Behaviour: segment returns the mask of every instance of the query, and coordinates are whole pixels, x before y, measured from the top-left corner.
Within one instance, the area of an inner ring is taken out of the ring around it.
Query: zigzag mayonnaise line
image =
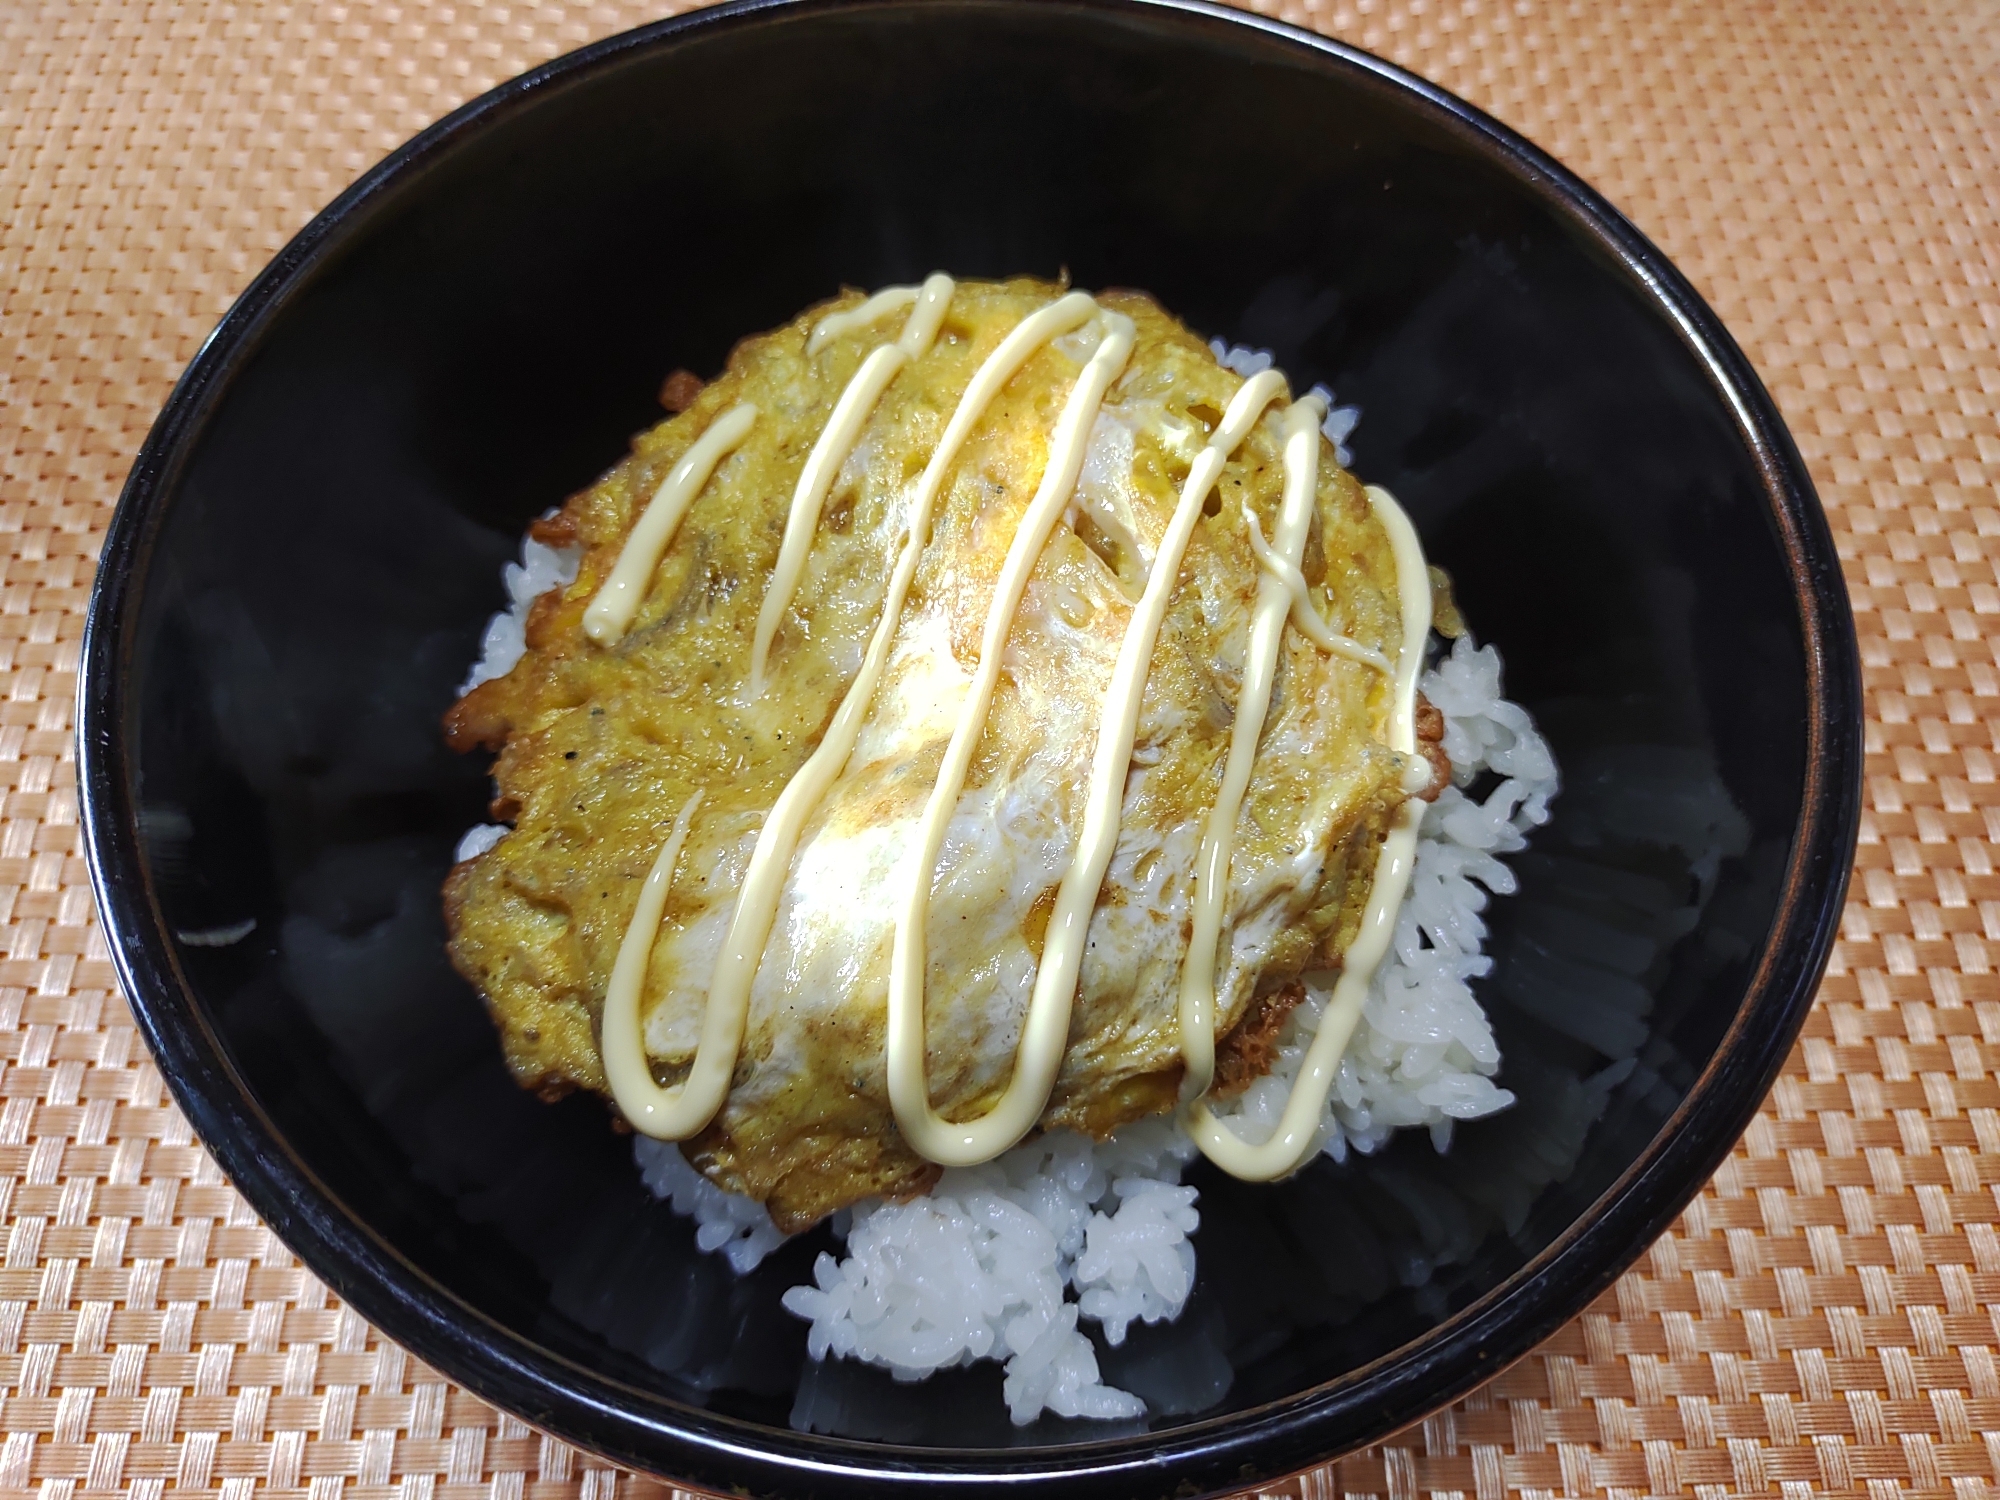
[[[1012,1079],[1000,1103],[976,1121],[944,1122],[930,1108],[926,1089],[919,1108],[906,1078],[904,1095],[898,1098],[896,980],[921,981],[921,954],[909,954],[909,967],[891,973],[891,1092],[899,1127],[926,1158],[947,1165],[968,1165],[991,1158],[1018,1141],[1039,1118],[1059,1071],[1091,913],[1117,841],[1123,796],[1145,684],[1170,595],[1196,522],[1228,459],[1267,404],[1284,393],[1283,377],[1268,371],[1247,382],[1232,401],[1215,436],[1195,460],[1156,556],[1145,591],[1128,624],[1103,710],[1080,833],[1051,914]],[[921,1068],[921,1008],[914,1028],[917,1066]],[[903,953],[903,925],[898,926],[898,953]],[[927,902],[930,865],[923,874]]]
[[[697,495],[704,488],[722,459],[739,447],[754,426],[756,406],[742,402],[720,415],[672,468],[628,536],[612,570],[584,613],[584,632],[599,645],[610,646],[622,638],[643,599],[655,570]]]
[[[1068,991],[1052,996],[1038,981],[1025,1022],[1013,1078],[998,1104],[975,1121],[947,1122],[931,1107],[925,1065],[924,1004],[927,916],[936,862],[969,765],[981,739],[1005,653],[1005,643],[1030,575],[1052,529],[1068,505],[1083,462],[1090,430],[1108,388],[1122,371],[1133,347],[1134,326],[1124,315],[1106,311],[1104,336],[1072,391],[1056,429],[1041,485],[1021,518],[1002,567],[979,648],[979,664],[918,830],[917,851],[907,864],[913,875],[898,912],[890,974],[887,1051],[889,1093],[898,1127],[918,1154],[945,1165],[966,1165],[991,1159],[1015,1144],[1033,1126],[1045,1106],[1066,1041],[1074,970]],[[1052,923],[1048,939],[1051,949],[1061,942]]]
[[[1226,898],[1234,832],[1269,709],[1278,653],[1292,600],[1281,575],[1268,572],[1260,581],[1221,789],[1207,817],[1195,864],[1190,943],[1183,963],[1178,1008],[1184,1063],[1183,1098],[1194,1100],[1207,1092],[1212,1081],[1215,1052],[1214,1021],[1216,955]],[[1302,555],[1316,498],[1318,426],[1325,404],[1311,394],[1289,407],[1283,421],[1284,489],[1276,530],[1278,555],[1287,560]]]
[[[1022,320],[981,364],[958,404],[912,498],[904,541],[866,657],[818,747],[786,786],[763,825],[737,897],[724,947],[711,981],[696,1065],[677,1095],[658,1093],[647,1068],[635,999],[631,1020],[613,1021],[608,1001],[599,1044],[616,1101],[637,1129],[664,1139],[682,1139],[703,1129],[725,1100],[747,1020],[750,990],[776,914],[784,876],[808,818],[848,762],[877,689],[930,528],[935,503],[962,447],[996,396],[1040,347],[1085,323],[1098,309],[1089,296],[1073,292]],[[630,1100],[618,1080],[631,1080]]]
[[[661,1088],[653,1078],[642,1046],[622,1044],[627,1037],[636,1042],[640,1035],[639,1007],[646,973],[677,863],[703,793],[698,790],[685,801],[652,867],[622,941],[607,991],[602,1018],[603,1042],[601,1048],[607,1079],[622,1113],[635,1129],[653,1134],[656,1122],[675,1110],[676,1092]]]
[[[1387,953],[1414,866],[1418,828],[1428,805],[1412,794],[1398,808],[1377,859],[1373,885],[1358,934],[1344,954],[1341,975],[1327,1003],[1277,1127],[1264,1143],[1247,1144],[1199,1098],[1185,1112],[1186,1127],[1205,1155],[1230,1174],[1244,1180],[1272,1180],[1298,1169],[1316,1148],[1322,1112],[1377,969]],[[1370,485],[1367,491],[1376,515],[1389,534],[1396,562],[1403,631],[1388,727],[1390,748],[1416,757],[1415,700],[1431,623],[1431,598],[1426,565],[1418,540],[1406,514],[1386,491]]]
[[[805,351],[808,357],[818,354],[828,343],[850,332],[871,326],[893,312],[908,308],[917,301],[921,291],[919,287],[899,286],[886,288],[874,294],[855,307],[829,314],[814,327],[808,339]]]
[[[766,819],[742,881],[705,1006],[697,1051],[684,1084],[662,1088],[649,1072],[639,1012],[647,964],[700,793],[684,804],[654,864],[620,948],[604,1009],[600,1049],[618,1107],[641,1132],[681,1140],[703,1130],[725,1101],[742,1043],[752,984],[772,927],[787,870],[809,818],[846,766],[878,689],[946,478],[992,401],[1037,349],[1097,316],[1104,329],[1058,420],[1042,480],[1012,539],[988,613],[978,669],[921,823],[910,886],[898,910],[890,980],[887,1068],[897,1126],[918,1154],[943,1165],[967,1165],[997,1157],[1035,1127],[1060,1069],[1091,914],[1118,837],[1124,788],[1157,637],[1194,528],[1229,458],[1285,384],[1270,370],[1245,382],[1191,468],[1126,631],[1104,706],[1079,835],[1051,914],[1012,1079],[997,1105],[974,1121],[948,1122],[931,1108],[925,1071],[924,986],[926,916],[936,861],[989,711],[1007,636],[1049,532],[1071,504],[1093,421],[1133,350],[1132,321],[1073,292],[1024,319],[982,363],[957,405],[914,493],[881,613],[859,671],[814,752],[786,786]],[[1309,396],[1284,413],[1285,489],[1273,544],[1245,510],[1252,547],[1263,569],[1223,785],[1206,821],[1196,869],[1193,934],[1183,970],[1179,1011],[1192,1136],[1226,1170],[1248,1179],[1282,1176],[1309,1155],[1328,1088],[1401,905],[1423,803],[1406,801],[1384,843],[1367,912],[1278,1130],[1264,1145],[1246,1145],[1199,1100],[1212,1077],[1215,1046],[1213,976],[1228,883],[1230,848],[1268,709],[1279,645],[1288,620],[1322,648],[1388,672],[1387,657],[1330,630],[1315,612],[1298,567],[1316,498],[1321,401]],[[939,275],[918,288],[891,288],[819,323],[807,351],[910,307],[900,339],[874,349],[843,391],[800,476],[753,646],[752,691],[760,687],[772,637],[796,590],[827,491],[891,379],[934,343],[955,287]],[[740,405],[719,417],[663,482],[584,619],[590,638],[609,645],[621,637],[681,519],[721,459],[749,433],[755,409]],[[1414,753],[1414,693],[1429,625],[1429,582],[1413,530],[1385,491],[1368,491],[1395,554],[1405,629],[1388,722],[1392,748]]]
[[[922,286],[899,338],[872,351],[848,383],[801,471],[788,515],[778,558],[758,617],[751,657],[748,691],[752,698],[761,692],[772,642],[799,584],[827,494],[884,391],[903,368],[929,351],[948,309],[956,285],[950,277],[935,273]],[[835,314],[815,329],[815,338],[841,315]]]

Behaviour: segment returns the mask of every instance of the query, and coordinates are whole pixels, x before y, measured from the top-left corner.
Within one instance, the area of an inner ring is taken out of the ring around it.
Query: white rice
[[[1078,1328],[1079,1318],[1095,1320],[1112,1346],[1123,1344],[1131,1324],[1176,1318],[1192,1289],[1196,1259],[1188,1237],[1198,1226],[1194,1189],[1177,1184],[1196,1147],[1171,1119],[1158,1117],[1135,1123],[1104,1144],[1064,1131],[1022,1145],[986,1165],[946,1171],[930,1195],[904,1204],[866,1203],[835,1217],[847,1253],[817,1256],[813,1284],[785,1291],[783,1305],[811,1323],[809,1353],[865,1360],[909,1381],[980,1359],[1006,1360],[1003,1394],[1015,1422],[1030,1422],[1045,1410],[1067,1417],[1111,1419],[1144,1415],[1144,1402],[1101,1382],[1093,1344]],[[646,1185],[697,1222],[697,1247],[722,1251],[740,1275],[784,1241],[759,1202],[720,1189],[689,1167],[674,1143],[638,1137],[634,1149]]]
[[[526,652],[525,627],[527,614],[535,599],[552,589],[575,581],[582,554],[582,547],[551,548],[528,536],[523,538],[521,560],[503,567],[503,582],[509,597],[509,606],[489,619],[482,641],[481,653],[459,690],[460,697],[483,682],[503,676],[512,669]],[[552,509],[543,518],[556,514]]]
[[[809,1322],[809,1353],[866,1361],[908,1381],[982,1359],[1005,1360],[1003,1391],[1013,1422],[1026,1425],[1044,1413],[1110,1420],[1143,1416],[1145,1402],[1101,1381],[1094,1346],[1079,1324],[1095,1321],[1108,1345],[1121,1346],[1132,1324],[1177,1318],[1194,1286],[1197,1191],[1179,1182],[1196,1149],[1174,1119],[1159,1117],[1130,1124],[1104,1144],[1065,1132],[1031,1141],[980,1167],[947,1171],[929,1196],[902,1204],[864,1203],[833,1218],[846,1252],[818,1256],[811,1284],[787,1289],[783,1305]],[[1397,1129],[1425,1127],[1438,1150],[1448,1147],[1454,1124],[1505,1109],[1515,1096],[1494,1084],[1499,1049],[1468,981],[1489,972],[1482,913],[1490,894],[1511,894],[1515,879],[1498,857],[1524,848],[1528,830],[1545,822],[1559,780],[1551,754],[1523,708],[1503,698],[1499,653],[1462,637],[1422,680],[1422,691],[1446,718],[1444,746],[1455,781],[1424,816],[1413,884],[1322,1117],[1319,1149],[1335,1159],[1380,1148]],[[785,1240],[759,1202],[723,1191],[689,1167],[675,1144],[637,1137],[634,1150],[646,1186],[696,1223],[696,1244],[746,1274]],[[511,605],[488,624],[481,655],[461,691],[508,672],[523,654],[526,611],[539,594],[575,578],[578,549],[550,549],[529,538],[504,575]],[[1219,1110],[1248,1141],[1269,1137],[1327,1000],[1332,976],[1315,974],[1284,1030],[1273,1071]],[[1315,386],[1329,406],[1323,429],[1344,465],[1359,412]],[[1271,355],[1212,342],[1219,361],[1245,378],[1271,366]],[[456,857],[474,858],[509,830],[486,824],[465,834]],[[1466,792],[1486,772],[1502,778],[1481,802]]]
[[[735,1272],[745,1275],[787,1239],[772,1222],[762,1202],[720,1188],[689,1165],[675,1144],[637,1135],[635,1153],[645,1185],[657,1198],[670,1199],[676,1213],[697,1220],[696,1245],[702,1252],[722,1252]]]
[[[501,577],[509,597],[508,607],[491,617],[483,634],[480,654],[458,691],[459,697],[487,681],[506,675],[519,661],[526,651],[525,628],[528,611],[536,599],[550,590],[574,582],[582,555],[582,547],[551,548],[525,535],[520,561],[506,564]],[[511,830],[504,824],[475,825],[462,836],[454,851],[454,861],[461,864],[487,851]],[[553,509],[545,513],[544,519],[557,513]]]
[[[1144,1414],[1143,1401],[1100,1382],[1094,1347],[1078,1327],[1079,1317],[1098,1322],[1110,1344],[1121,1345],[1131,1324],[1177,1317],[1194,1284],[1195,1189],[1177,1185],[1180,1172],[1195,1147],[1168,1118],[1138,1122],[1102,1146],[1067,1131],[1026,1143],[989,1164],[946,1172],[929,1196],[900,1205],[866,1204],[853,1210],[843,1259],[823,1252],[815,1261],[814,1284],[785,1291],[784,1306],[812,1323],[807,1347],[815,1359],[831,1354],[882,1365],[903,1381],[984,1358],[1007,1361],[1003,1392],[1014,1422],[1028,1423],[1047,1410],[1066,1417],[1127,1418]]]

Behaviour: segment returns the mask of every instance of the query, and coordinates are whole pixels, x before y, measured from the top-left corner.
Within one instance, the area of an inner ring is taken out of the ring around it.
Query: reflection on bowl
[[[1611,1279],[1687,1201],[1748,1119],[1795,1034],[1831,941],[1858,817],[1858,658],[1825,520],[1771,402],[1713,317],[1660,255],[1579,182],[1476,111],[1368,57],[1284,27],[1195,5],[1073,0],[864,0],[722,7],[609,40],[501,87],[417,138],[320,216],[255,283],[188,371],[141,455],[108,537],[85,653],[82,777],[91,867],[128,994],[183,1108],[246,1196],[315,1270],[395,1339],[491,1400],[613,1458],[720,1487],[873,1495],[942,1475],[1104,1494],[1224,1488],[1291,1471],[1405,1423],[1523,1352]],[[1517,868],[1521,893],[1492,907],[1494,970],[1483,985],[1518,1106],[1465,1128],[1442,1156],[1420,1137],[1262,1189],[1201,1171],[1200,1281],[1184,1316],[1099,1352],[1106,1379],[1146,1398],[1152,1415],[1127,1427],[1007,1422],[992,1365],[903,1386],[867,1366],[812,1362],[777,1292],[806,1278],[825,1232],[802,1237],[740,1281],[645,1189],[595,1101],[545,1106],[513,1089],[478,1001],[444,961],[438,889],[458,834],[481,819],[486,777],[437,733],[525,521],[614,461],[670,368],[718,369],[731,341],[845,285],[908,280],[934,268],[1146,287],[1203,331],[1274,350],[1285,369],[1363,406],[1354,468],[1397,491],[1556,749],[1566,791]]]

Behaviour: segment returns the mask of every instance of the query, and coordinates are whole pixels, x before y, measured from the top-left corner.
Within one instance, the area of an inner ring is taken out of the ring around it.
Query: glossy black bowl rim
[[[1796,600],[1808,664],[1808,757],[1802,807],[1773,926],[1736,1017],[1713,1058],[1647,1150],[1563,1235],[1502,1284],[1422,1337],[1326,1385],[1261,1406],[1158,1433],[1056,1447],[980,1450],[904,1447],[781,1431],[679,1404],[556,1355],[458,1300],[347,1212],[257,1105],[189,988],[149,885],[130,788],[130,665],[150,551],[195,439],[267,324],[374,200],[547,89],[699,35],[839,9],[918,8],[908,0],[740,0],[619,34],[534,68],[455,110],[375,166],[300,231],[233,304],[177,383],[132,468],[103,543],[85,634],[78,691],[80,813],[93,887],[122,989],[178,1103],[238,1189],[307,1266],[386,1334],[483,1398],[562,1438],[636,1468],[738,1493],[871,1497],[942,1484],[960,1493],[1050,1492],[1118,1498],[1231,1489],[1295,1472],[1384,1435],[1487,1380],[1584,1308],[1674,1220],[1729,1152],[1778,1073],[1809,1008],[1838,928],[1859,821],[1862,760],[1860,663],[1849,603],[1828,525],[1802,461],[1769,394],[1721,322],[1665,256],[1595,191],[1521,136],[1435,85],[1357,49],[1286,24],[1198,0],[930,0],[942,21],[953,9],[1035,5],[1247,31],[1401,100],[1522,183],[1633,277],[1702,364],[1758,468]]]

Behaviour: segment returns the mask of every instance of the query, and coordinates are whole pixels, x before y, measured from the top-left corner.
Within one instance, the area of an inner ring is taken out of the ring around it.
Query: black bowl
[[[109,532],[88,628],[81,705],[83,810],[93,877],[122,980],[176,1098],[242,1192],[313,1269],[384,1331],[478,1393],[556,1433],[638,1467],[750,1492],[878,1495],[936,1478],[1117,1496],[1224,1488],[1295,1470],[1408,1422],[1524,1353],[1607,1284],[1688,1201],[1743,1128],[1794,1038],[1833,938],[1856,829],[1860,759],[1858,655],[1835,553],[1808,479],[1768,395],[1713,315],[1660,253],[1579,180],[1476,110],[1370,56],[1282,26],[1195,4],[1057,0],[870,0],[724,7],[609,39],[507,83],[424,132],[319,215],[252,284],[186,372],[139,457]],[[1557,749],[1567,786],[1494,918],[1495,971],[1484,987],[1520,1103],[1436,1152],[1421,1138],[1266,1189],[1202,1175],[1201,1283],[1184,1317],[1103,1354],[1107,1377],[1152,1399],[1149,1424],[1005,1423],[992,1366],[903,1387],[872,1370],[805,1360],[803,1329],[776,1301],[824,1241],[809,1236],[739,1283],[642,1189],[599,1104],[540,1105],[510,1086],[477,999],[445,965],[437,890],[459,831],[483,817],[485,767],[445,751],[437,729],[526,520],[615,461],[669,368],[717,369],[733,341],[833,292],[942,269],[969,276],[1025,271],[1149,289],[1201,330],[1275,349],[1284,368],[1362,405],[1357,470],[1396,489]]]

